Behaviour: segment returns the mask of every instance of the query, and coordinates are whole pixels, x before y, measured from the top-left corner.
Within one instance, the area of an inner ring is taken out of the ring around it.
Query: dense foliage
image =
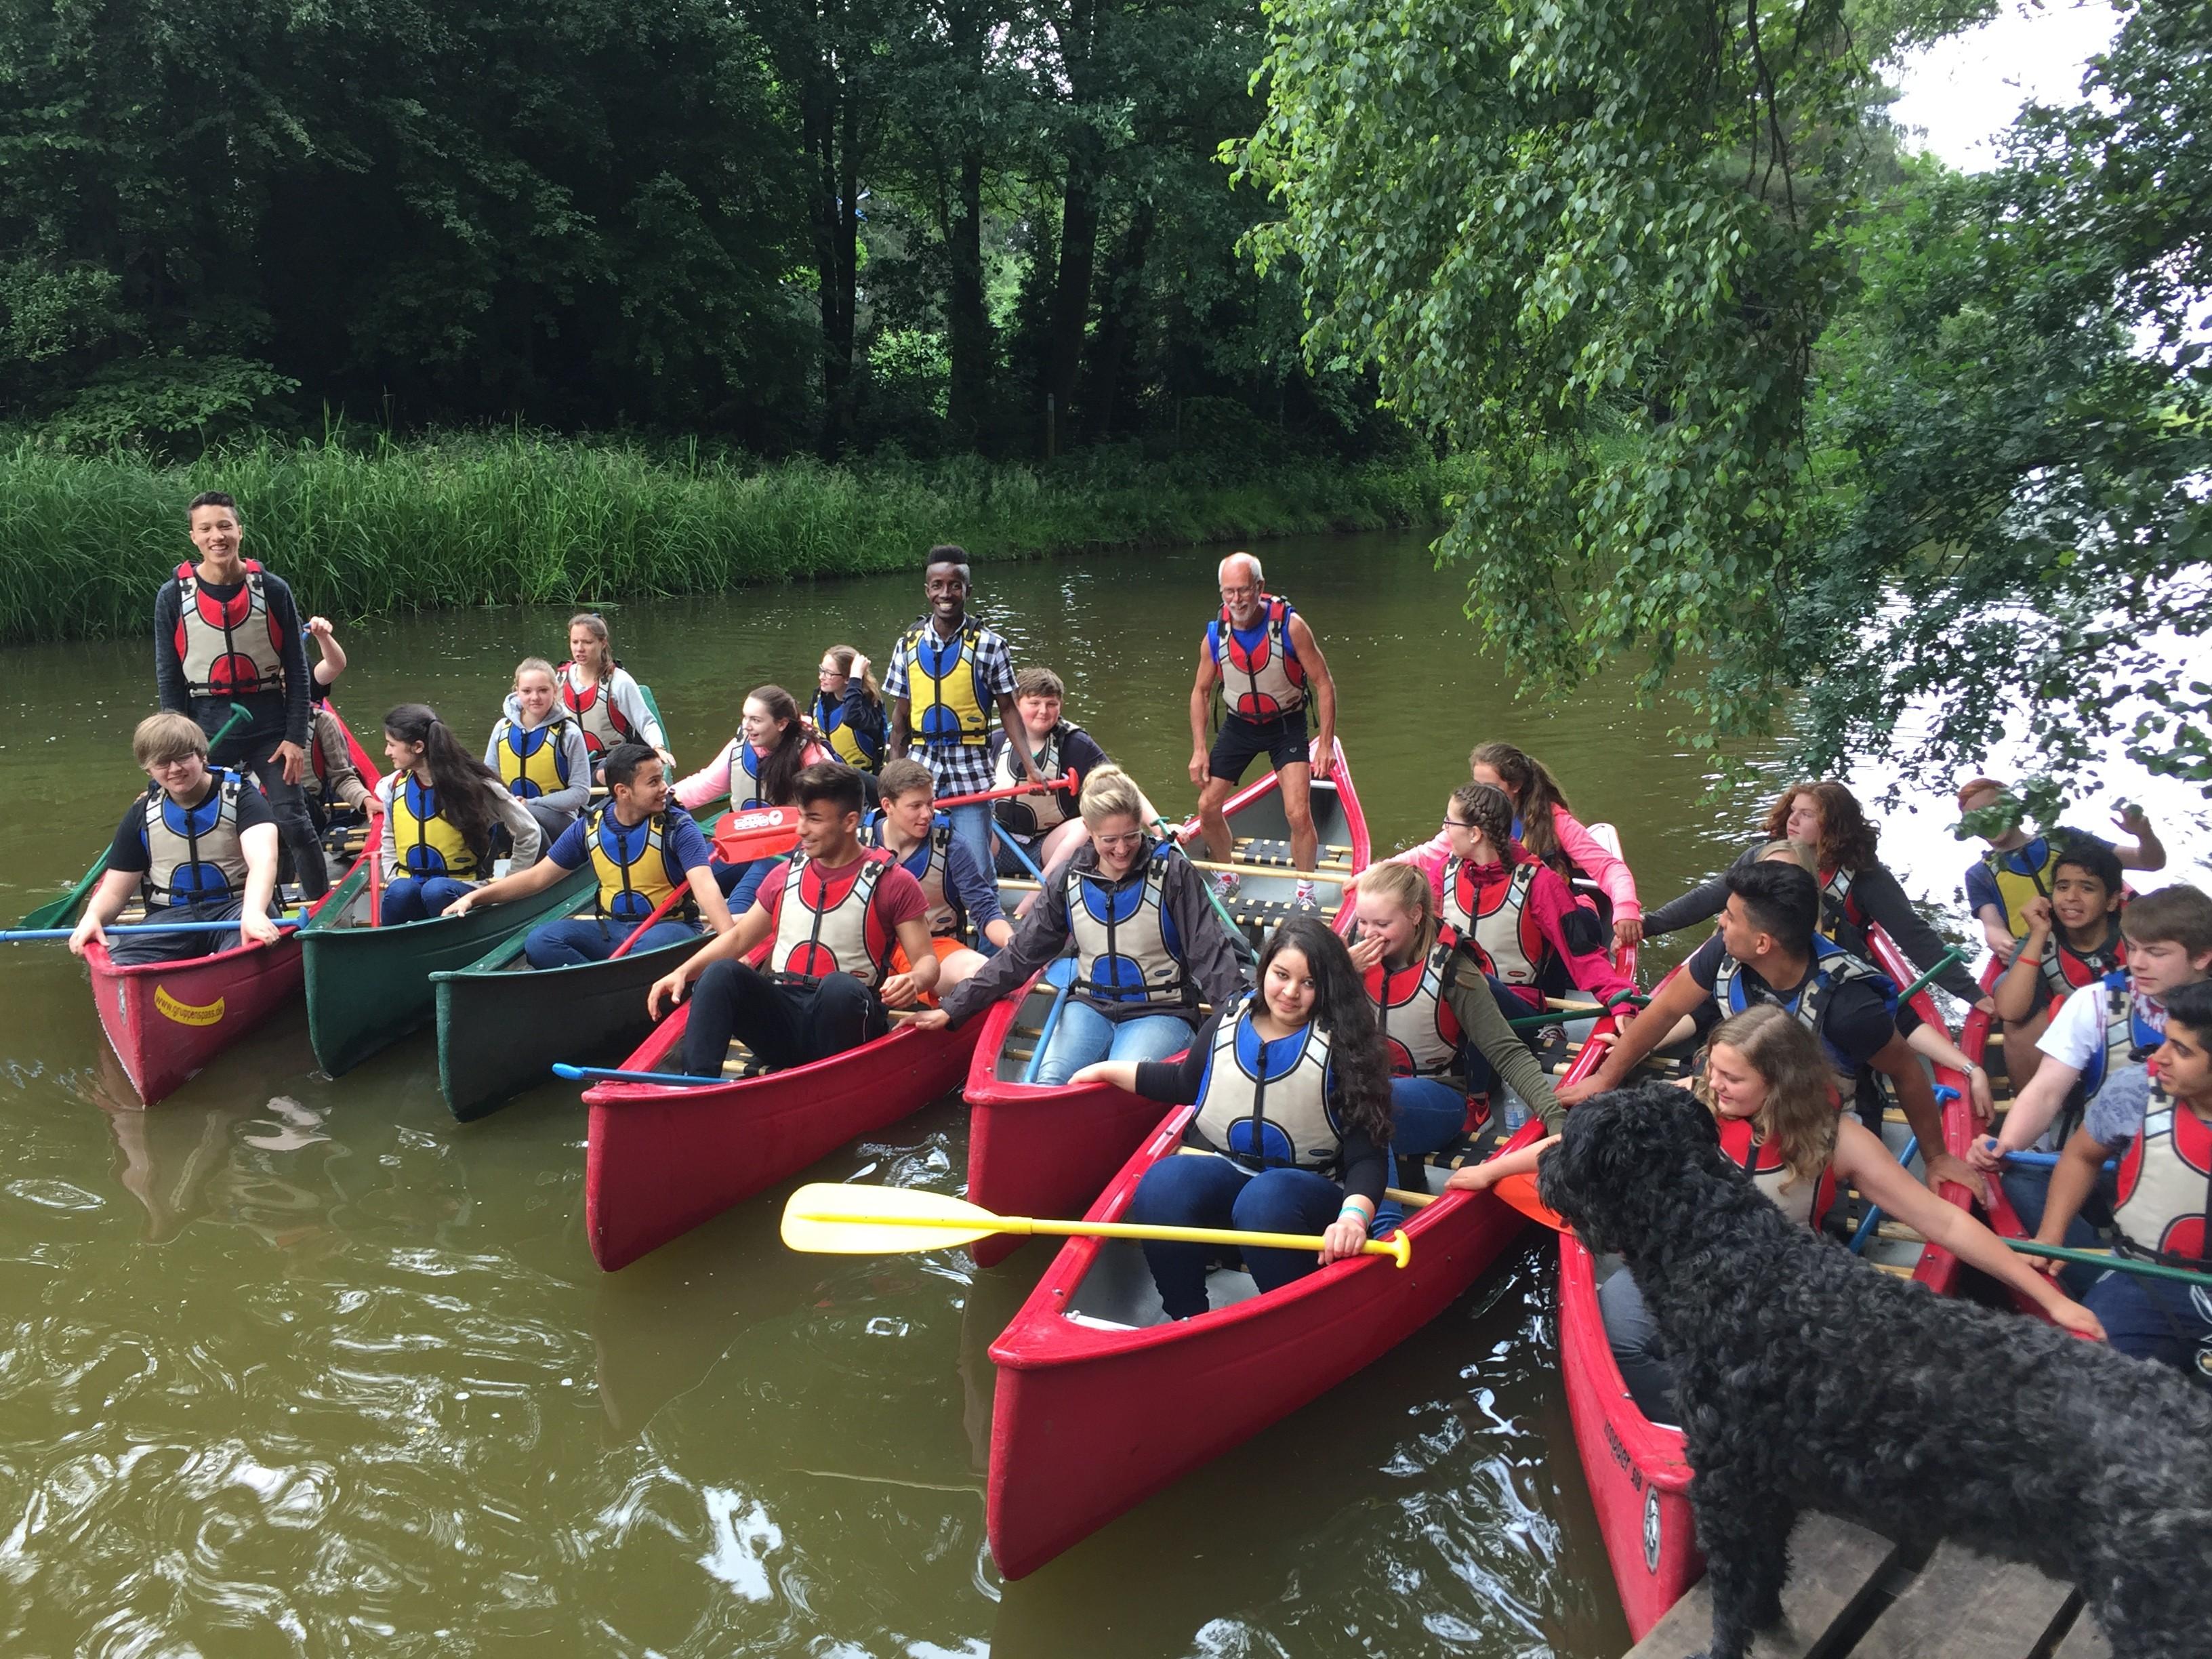
[[[692,434],[763,452],[972,449],[1021,458],[1129,435],[1173,442],[1197,400],[1223,400],[1282,435],[1277,447],[1366,453],[1394,436],[1350,377],[1304,372],[1288,287],[1258,279],[1234,252],[1246,220],[1213,150],[1254,118],[1249,78],[1264,45],[1255,0],[331,0],[309,7],[273,0],[0,0],[0,424],[58,447],[136,445],[179,453],[248,430],[320,433],[331,410],[358,430],[520,422],[536,429]]]
[[[1483,474],[1441,547],[1471,568],[1469,614],[1535,684],[1559,689],[1626,657],[1689,702],[1688,735],[1703,745],[1768,727],[1794,688],[1813,686],[1805,758],[1816,764],[1896,747],[1924,770],[1972,763],[2002,730],[2029,734],[2061,775],[2083,768],[2120,718],[2136,751],[2156,765],[2207,777],[2206,687],[2163,632],[2193,641],[2211,621],[2203,566],[2208,437],[2204,352],[2212,10],[2203,0],[2138,0],[2081,108],[2029,113],[1996,172],[1969,179],[1897,164],[1873,60],[1886,47],[1957,19],[1848,9],[1839,1],[1695,0],[1270,0],[1269,112],[1238,159],[1278,211],[1251,239],[1261,266],[1288,260],[1304,293],[1313,362],[1374,367],[1400,415],[1476,452]]]

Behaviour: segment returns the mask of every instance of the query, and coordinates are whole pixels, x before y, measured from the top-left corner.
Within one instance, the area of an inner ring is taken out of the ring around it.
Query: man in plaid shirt
[[[890,756],[900,758],[916,743],[939,798],[982,793],[994,787],[988,743],[992,707],[1031,781],[1046,782],[1030,757],[1017,707],[1010,652],[1003,637],[968,617],[965,609],[971,582],[967,554],[958,545],[941,544],[931,550],[925,567],[925,593],[930,610],[904,633],[889,657],[883,689],[890,703]],[[980,870],[994,868],[992,803],[981,802],[949,809],[952,835],[968,847]]]

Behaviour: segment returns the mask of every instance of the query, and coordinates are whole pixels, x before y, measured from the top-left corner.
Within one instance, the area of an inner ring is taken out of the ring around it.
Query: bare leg
[[[970,977],[985,964],[987,958],[975,950],[961,949],[941,957],[937,991],[939,995]]]
[[[1197,810],[1200,837],[1208,859],[1224,863],[1231,859],[1233,845],[1231,832],[1222,810],[1224,803],[1234,792],[1237,785],[1224,779],[1210,777],[1201,790]]]
[[[2047,1006],[2021,1023],[2006,1022],[2002,1032],[2002,1050],[2012,1094],[2015,1098],[2039,1066],[2040,1052],[2035,1044],[2048,1025],[2050,1016]]]
[[[1090,836],[1087,825],[1078,817],[1059,825],[1046,836],[1039,850],[1037,860],[1041,869],[1048,869],[1088,842]]]
[[[1310,766],[1304,763],[1278,767],[1277,772],[1284,811],[1289,827],[1291,857],[1295,867],[1309,873],[1316,869],[1317,860],[1317,837],[1312,819],[1310,793]]]

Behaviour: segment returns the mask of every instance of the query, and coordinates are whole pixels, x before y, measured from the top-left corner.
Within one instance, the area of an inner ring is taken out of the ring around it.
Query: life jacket
[[[536,727],[525,727],[503,714],[495,727],[497,770],[509,793],[524,799],[538,798],[569,787],[570,781],[564,739],[570,721],[564,714]]]
[[[141,835],[150,862],[140,882],[141,895],[149,910],[175,905],[226,902],[244,894],[246,872],[239,823],[239,806],[244,783],[241,775],[218,769],[209,769],[210,786],[199,802],[189,808],[179,805],[157,784],[146,795]]]
[[[2020,848],[2005,852],[1988,849],[1980,860],[1994,878],[2008,929],[2015,938],[2026,938],[2028,927],[2022,913],[2027,902],[2039,896],[2047,899],[2061,848],[2051,836],[2039,834]]]
[[[316,782],[318,797],[326,806],[334,808],[338,805],[331,794],[330,758],[324,744],[321,714],[328,711],[319,703],[316,713],[311,716],[308,755],[309,771]]]
[[[2054,923],[2039,969],[2044,985],[2051,996],[2053,1008],[2076,990],[2125,969],[2127,959],[2126,942],[2116,916],[2108,916],[2109,929],[2104,945],[2087,953],[2078,952],[2064,942],[2063,928]]]
[[[479,862],[459,830],[441,812],[434,787],[421,784],[410,772],[398,778],[387,810],[386,832],[405,875],[416,878],[443,876],[458,879],[474,879],[479,873]]]
[[[601,914],[617,922],[635,927],[651,914],[680,886],[688,884],[687,874],[676,865],[670,845],[669,817],[664,811],[629,826],[622,823],[609,802],[594,810],[586,823],[586,844],[598,882],[597,906]],[[688,900],[681,908],[687,920],[696,915],[696,905]]]
[[[2143,1124],[2119,1162],[2114,1221],[2125,1252],[2199,1272],[2212,1261],[2212,1239],[2208,1239],[2208,1212],[2212,1212],[2212,1127],[2194,1111],[2154,1086]]]
[[[1837,1187],[1832,1164],[1814,1180],[1795,1179],[1777,1146],[1756,1139],[1754,1118],[1732,1118],[1716,1113],[1715,1119],[1723,1152],[1749,1176],[1758,1189],[1793,1221],[1812,1229],[1833,1204]]]
[[[1200,1143],[1252,1169],[1289,1167],[1321,1170],[1336,1163],[1340,1154],[1340,1133],[1328,1102],[1331,1046],[1329,1036],[1310,1023],[1297,1036],[1263,1045],[1253,1021],[1249,1000],[1242,1010],[1219,1022],[1208,1054],[1192,1128]]]
[[[1010,833],[1031,839],[1052,830],[1073,816],[1075,809],[1066,791],[1048,791],[994,802],[995,815],[1001,826]],[[1059,752],[1063,734],[1073,729],[1067,721],[1060,721],[1048,736],[1042,750],[1031,752],[1039,773],[1048,780],[1057,779],[1065,774]],[[994,774],[993,788],[1012,788],[1028,782],[1027,774],[1020,769],[1013,744],[1009,742],[1000,747]]]
[[[966,915],[953,899],[946,873],[952,836],[950,813],[934,813],[928,835],[902,857],[888,849],[884,817],[880,811],[869,815],[863,826],[865,844],[884,850],[914,876],[922,889],[927,907],[927,920],[933,937],[957,937],[965,932]],[[921,859],[919,868],[914,860]]]
[[[1893,1018],[1898,989],[1887,976],[1817,933],[1813,938],[1811,969],[1806,980],[1788,1000],[1772,999],[1819,1039],[1832,1067],[1845,1082],[1856,1082],[1863,1067],[1828,1040],[1825,1033],[1824,1010],[1837,988],[1855,981],[1865,980],[1881,992]],[[1711,993],[1724,1016],[1742,1012],[1751,1004],[1739,961],[1724,951]]]
[[[1445,928],[1426,958],[1394,970],[1381,962],[1368,969],[1364,981],[1388,1051],[1392,1075],[1463,1079],[1463,1035],[1445,996],[1450,986],[1457,939]]]
[[[772,802],[760,793],[760,766],[763,757],[758,755],[741,733],[732,741],[728,791],[732,809],[744,811],[788,803]]]
[[[572,661],[562,665],[556,672],[556,681],[562,703],[574,719],[584,737],[587,751],[595,761],[619,743],[634,740],[635,732],[617,707],[611,694],[612,680],[621,664],[615,663],[599,683],[586,690],[580,686],[579,665]]]
[[[789,978],[818,979],[835,972],[846,972],[872,988],[888,976],[896,934],[881,921],[874,900],[883,877],[893,866],[888,853],[869,848],[854,873],[826,882],[818,866],[802,852],[793,853],[783,882],[769,961],[772,969]]]
[[[871,732],[866,740],[848,722],[842,702],[834,703],[817,690],[811,715],[817,730],[834,755],[848,765],[862,772],[873,773],[879,769],[883,757],[883,739]]]
[[[2105,994],[2104,1042],[2084,1067],[2050,1133],[2053,1146],[2062,1148],[2085,1116],[2087,1104],[2095,1097],[2115,1067],[2142,1060],[2163,1043],[2163,1031],[2143,1018],[2130,987],[2127,972],[2124,969],[2107,975],[2101,981]]]
[[[226,602],[208,593],[191,561],[179,564],[174,573],[180,593],[179,615],[173,638],[189,696],[228,697],[283,690],[283,635],[270,610],[262,567],[256,560],[242,560],[245,575],[239,592]]]
[[[1511,985],[1534,985],[1553,953],[1528,903],[1529,890],[1543,865],[1516,845],[1503,877],[1488,882],[1477,882],[1474,866],[1455,856],[1448,860],[1443,873],[1443,894],[1441,914],[1444,922],[1459,938],[1469,941],[1485,971]]]
[[[924,744],[974,745],[988,743],[994,698],[980,661],[981,624],[968,617],[952,641],[940,643],[927,615],[912,626],[901,642],[908,660],[908,703]]]
[[[1239,630],[1233,627],[1227,606],[1222,607],[1208,642],[1222,678],[1224,701],[1230,711],[1250,721],[1267,721],[1302,708],[1306,704],[1306,671],[1296,658],[1287,626],[1295,608],[1284,598],[1261,594],[1261,620],[1253,629]]]
[[[1864,933],[1867,921],[1858,905],[1850,897],[1856,872],[1838,868],[1819,878],[1820,902],[1820,933],[1856,956],[1867,947]]]
[[[1077,985],[1091,997],[1112,1002],[1187,1006],[1190,998],[1182,944],[1164,899],[1168,848],[1163,844],[1144,862],[1139,878],[1111,884],[1094,870],[1079,869],[1071,860],[1064,878],[1066,915],[1079,962]]]

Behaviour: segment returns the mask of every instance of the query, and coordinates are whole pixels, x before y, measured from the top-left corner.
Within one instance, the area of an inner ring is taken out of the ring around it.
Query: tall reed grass
[[[911,568],[931,543],[957,541],[980,560],[1031,557],[1073,550],[1202,543],[1293,533],[1443,523],[1449,466],[1427,462],[1270,465],[1225,480],[1216,465],[1144,463],[1127,452],[1107,452],[1035,468],[979,460],[848,466],[656,459],[635,447],[517,434],[382,444],[368,453],[339,446],[259,446],[167,469],[125,457],[74,457],[24,446],[0,457],[0,641],[95,635],[144,629],[158,586],[191,550],[184,532],[185,503],[198,490],[223,489],[239,499],[249,553],[286,578],[307,608],[349,617],[395,610],[526,603],[588,603],[718,590],[757,582]]]

